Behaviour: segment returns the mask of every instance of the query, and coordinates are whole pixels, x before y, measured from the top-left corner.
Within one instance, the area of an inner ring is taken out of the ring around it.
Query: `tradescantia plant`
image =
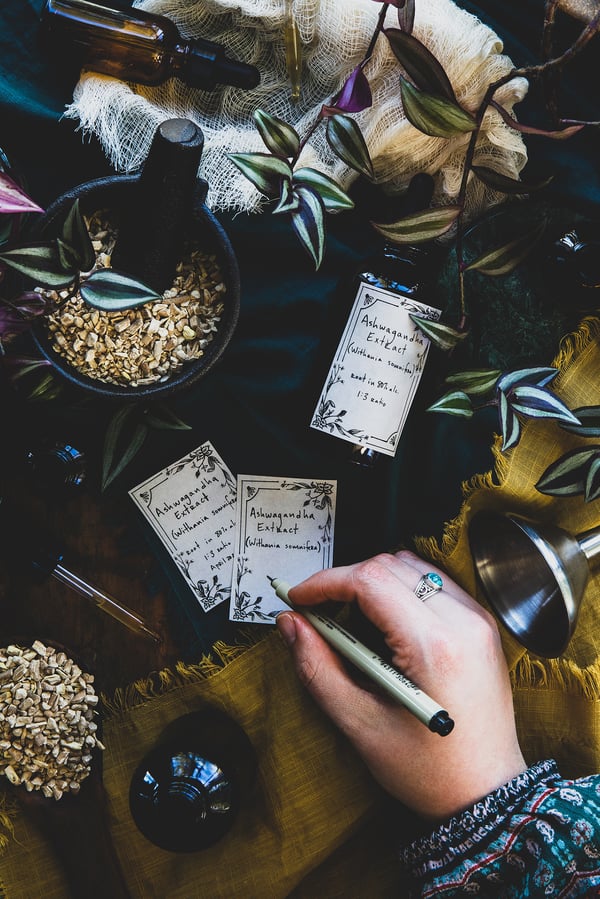
[[[428,411],[447,413],[466,418],[472,417],[476,410],[488,406],[497,406],[502,438],[502,450],[506,451],[518,443],[521,433],[521,418],[552,419],[569,428],[580,428],[582,424],[576,410],[572,412],[547,386],[559,372],[555,367],[537,367],[505,373],[490,369],[453,373],[446,378],[446,383],[451,389],[436,402],[430,406]]]
[[[548,467],[536,484],[536,489],[541,493],[552,496],[568,496],[583,495],[585,502],[589,502],[600,497],[600,445],[594,444],[587,447],[574,449],[566,453]],[[579,423],[564,423],[560,426],[569,432],[585,438],[600,438],[600,406],[584,406],[573,410],[573,414],[577,417]]]
[[[21,215],[44,212],[7,173],[0,172],[0,212],[10,224],[4,232],[13,245],[0,250],[0,260],[37,284],[48,287],[66,289],[68,297],[78,291],[89,305],[110,311],[128,308],[159,298],[151,288],[128,276],[110,269],[95,268],[95,253],[77,201],[72,206],[57,236],[47,242],[20,246],[13,244],[19,232]],[[103,444],[100,489],[104,490],[120,475],[136,456],[153,430],[189,430],[189,426],[161,402],[137,404],[128,403],[117,410],[107,424]],[[50,361],[17,353],[7,353],[6,348],[14,338],[28,330],[37,318],[49,311],[49,304],[39,292],[28,291],[12,299],[0,298],[0,352],[4,369],[14,384],[34,372],[41,372],[41,376],[26,394],[30,402],[54,400],[60,396],[61,386],[52,375]],[[0,282],[4,276],[4,269],[0,266]]]
[[[276,214],[289,213],[294,230],[318,269],[325,248],[325,213],[352,208],[352,200],[333,180],[310,169],[296,168],[301,151],[315,130],[324,124],[329,147],[353,170],[374,180],[373,165],[361,130],[351,115],[372,107],[372,94],[368,78],[369,65],[377,40],[385,39],[399,64],[398,95],[408,121],[422,133],[444,140],[462,134],[469,134],[458,195],[453,206],[428,209],[387,224],[371,223],[389,241],[418,243],[435,239],[455,228],[460,304],[458,328],[443,331],[443,343],[457,342],[467,326],[464,283],[465,272],[474,271],[489,275],[506,274],[523,260],[541,237],[544,223],[502,245],[490,248],[467,264],[464,259],[463,240],[466,195],[468,182],[473,176],[494,190],[509,195],[524,195],[543,188],[550,179],[527,181],[511,178],[474,162],[477,144],[487,108],[494,108],[508,126],[518,132],[559,140],[568,139],[586,126],[599,123],[559,118],[557,97],[562,71],[600,30],[600,12],[596,12],[571,46],[554,56],[553,29],[559,0],[545,0],[541,64],[514,68],[489,86],[475,112],[463,108],[443,67],[429,48],[413,34],[416,0],[374,0],[380,3],[381,11],[362,60],[348,76],[340,91],[323,106],[309,133],[301,137],[292,126],[258,109],[254,120],[269,153],[230,154],[230,158],[266,197],[274,201]],[[544,83],[549,128],[540,128],[517,121],[495,98],[498,89],[518,76]],[[390,6],[395,8],[398,27],[385,26]]]
[[[77,199],[67,214],[57,235],[47,240],[27,245],[11,244],[0,249],[0,276],[4,275],[4,267],[12,268],[36,285],[51,288],[66,290],[67,298],[78,292],[88,305],[107,311],[115,311],[130,308],[160,298],[151,288],[141,282],[113,269],[97,268],[95,252]],[[4,354],[5,344],[22,332],[28,330],[36,319],[50,310],[50,303],[38,292],[28,291],[13,298],[0,297],[0,353]],[[8,216],[20,215],[27,212],[39,213],[44,211],[5,173],[0,173],[0,212]]]

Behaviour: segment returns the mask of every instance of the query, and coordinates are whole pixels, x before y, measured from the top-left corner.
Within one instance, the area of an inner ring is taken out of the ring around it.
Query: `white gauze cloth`
[[[294,125],[302,137],[313,126],[323,103],[330,100],[365,54],[382,5],[369,0],[294,0],[294,13],[303,44],[302,95],[299,103],[292,103],[286,71],[284,38],[285,0],[137,0],[136,7],[172,18],[185,38],[202,37],[224,44],[228,56],[259,67],[261,84],[249,91],[223,86],[211,92],[195,89],[174,78],[157,87],[146,87],[91,73],[83,73],[65,115],[79,120],[83,134],[95,134],[116,171],[132,171],[142,166],[157,126],[167,118],[184,117],[195,121],[205,133],[205,146],[198,174],[209,182],[208,205],[217,210],[255,211],[261,208],[261,195],[227,157],[227,152],[267,152],[251,116],[258,107]],[[363,133],[374,164],[377,181],[390,193],[403,191],[414,173],[426,172],[436,177],[434,201],[438,205],[452,203],[459,188],[468,133],[448,139],[424,136],[406,120],[400,98],[400,65],[381,34],[365,71],[373,93],[373,106],[354,116]],[[512,70],[511,60],[502,53],[502,42],[490,28],[449,0],[417,0],[414,33],[432,52],[446,70],[460,104],[474,113],[488,85]],[[527,160],[526,149],[519,133],[505,125],[493,108],[486,113],[474,161],[516,178]],[[303,151],[298,164],[313,167],[335,178],[346,190],[357,175],[334,154],[325,140],[325,126],[318,126]],[[500,199],[476,178],[471,176],[466,205],[471,214]],[[518,77],[499,89],[495,98],[508,110],[526,94],[527,82]],[[389,8],[385,27],[398,27],[394,6]]]

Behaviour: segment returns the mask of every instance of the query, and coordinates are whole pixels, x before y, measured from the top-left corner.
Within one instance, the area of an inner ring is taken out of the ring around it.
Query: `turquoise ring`
[[[443,581],[440,575],[434,572],[429,572],[421,577],[414,590],[415,595],[422,601],[424,602],[443,588]]]

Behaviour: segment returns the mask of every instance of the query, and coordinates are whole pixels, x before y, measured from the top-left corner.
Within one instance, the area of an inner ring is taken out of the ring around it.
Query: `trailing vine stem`
[[[388,9],[388,3],[383,3],[376,24],[366,51],[360,64],[361,69],[368,63],[373,53],[375,45],[383,29]],[[323,112],[321,110],[315,121],[306,134],[301,139],[296,153],[291,162],[292,168],[296,163],[304,148],[324,118]],[[339,92],[331,99],[334,106]]]
[[[558,56],[547,60],[540,64],[513,68],[510,72],[488,86],[475,115],[475,127],[471,133],[464,161],[460,186],[457,201],[460,210],[456,220],[456,231],[455,250],[457,262],[459,285],[460,319],[458,329],[463,330],[467,319],[465,301],[463,242],[463,226],[465,210],[465,202],[468,179],[471,171],[477,143],[485,114],[492,101],[497,90],[519,76],[531,80],[539,78],[549,71],[559,71],[573,60],[587,45],[592,38],[600,32],[600,10],[594,16],[571,45]],[[548,0],[545,27],[553,22],[553,8],[556,4],[556,0]],[[575,122],[574,124],[596,125],[596,122]],[[571,120],[560,120],[566,125]]]

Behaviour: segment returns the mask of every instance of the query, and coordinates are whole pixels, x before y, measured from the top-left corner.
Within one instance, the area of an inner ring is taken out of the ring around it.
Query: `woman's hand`
[[[442,820],[470,805],[526,769],[516,735],[513,705],[508,673],[494,619],[442,571],[443,587],[423,603],[413,592],[423,574],[436,569],[408,551],[395,554],[383,554],[351,566],[334,568],[319,572],[289,591],[290,598],[296,607],[316,605],[328,600],[357,603],[363,614],[382,632],[396,667],[446,709],[455,722],[454,730],[445,738],[431,732],[404,707],[355,681],[342,660],[299,613],[283,612],[277,618],[278,629],[291,650],[300,679],[318,703],[355,746],[380,784],[393,796],[426,817]]]

